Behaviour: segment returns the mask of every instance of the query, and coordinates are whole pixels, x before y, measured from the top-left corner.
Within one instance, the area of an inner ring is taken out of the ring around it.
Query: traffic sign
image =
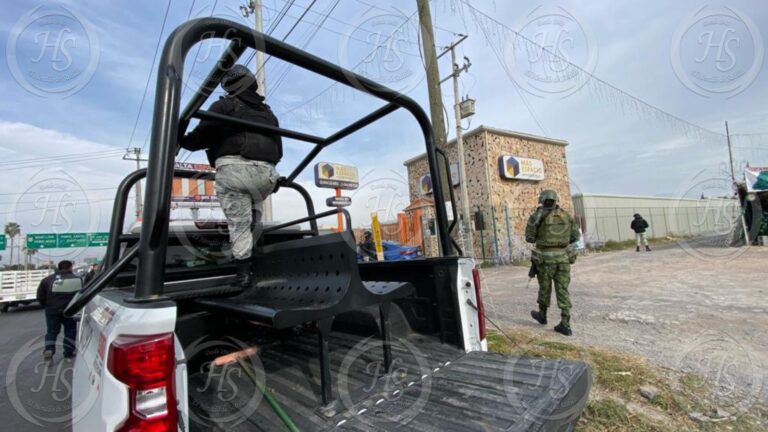
[[[346,207],[351,205],[351,198],[344,196],[333,196],[335,197],[330,197],[326,199],[326,205],[330,207]]]
[[[26,239],[26,247],[29,249],[43,249],[58,248],[57,235],[53,233],[44,233],[42,234],[27,234]]]
[[[91,247],[102,247],[107,245],[109,238],[109,233],[105,232],[98,232],[94,233],[49,233],[27,234],[27,248],[34,249],[70,248]]]
[[[4,234],[0,236],[0,251],[5,250],[6,248],[6,237]]]
[[[88,233],[62,233],[57,235],[57,247],[61,248],[82,247],[88,247]]]
[[[93,247],[98,247],[107,246],[109,239],[109,232],[98,232],[96,233],[88,233],[88,246]]]

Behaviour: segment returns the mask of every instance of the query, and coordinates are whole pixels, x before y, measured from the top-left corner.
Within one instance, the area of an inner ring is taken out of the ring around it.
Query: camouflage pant
[[[217,162],[216,182],[215,184],[216,192],[227,220],[233,256],[237,259],[249,259],[251,255],[254,243],[260,237],[262,229],[261,219],[263,202],[274,189],[278,176],[277,172],[272,165],[260,162],[252,162],[221,165]]]
[[[564,263],[545,263],[537,264],[539,288],[538,299],[538,303],[542,312],[546,313],[550,305],[552,285],[554,283],[557,304],[561,311],[561,320],[564,325],[570,326],[570,314],[571,304],[569,296],[568,288],[570,281],[570,264],[566,262]]]

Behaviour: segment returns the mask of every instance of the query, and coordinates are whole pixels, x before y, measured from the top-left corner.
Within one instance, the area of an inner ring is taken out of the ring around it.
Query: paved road
[[[679,372],[694,372],[708,376],[716,387],[719,397],[728,398],[742,405],[768,400],[768,290],[767,282],[768,247],[738,248],[721,248],[718,241],[705,239],[693,243],[671,244],[648,253],[631,250],[596,254],[580,258],[573,267],[570,291],[573,305],[572,322],[575,334],[569,341],[579,344],[601,347],[632,353],[648,358],[652,363]],[[526,329],[553,340],[564,340],[551,329],[560,319],[553,295],[548,327],[541,326],[530,318],[529,311],[536,308],[537,285],[535,279],[526,290],[528,268],[509,266],[484,270],[484,301],[490,317],[503,325]]]
[[[0,383],[0,430],[12,432],[39,431],[45,430],[58,431],[70,429],[70,398],[73,363],[62,359],[60,345],[57,349],[57,355],[50,366],[46,366],[41,360],[43,337],[45,327],[43,310],[38,307],[29,306],[0,314]]]

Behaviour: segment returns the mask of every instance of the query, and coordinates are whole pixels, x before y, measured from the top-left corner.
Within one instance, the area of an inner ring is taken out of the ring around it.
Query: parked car
[[[386,240],[382,241],[385,262],[386,261],[411,260],[422,256],[421,248],[418,246],[414,246],[404,245],[398,242]],[[364,256],[358,247],[358,261],[365,261]]]

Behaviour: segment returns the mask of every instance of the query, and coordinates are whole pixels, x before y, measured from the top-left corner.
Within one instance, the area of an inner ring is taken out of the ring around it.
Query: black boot
[[[543,325],[547,324],[546,312],[536,311],[531,311],[530,313],[532,318],[538,322]]]
[[[246,259],[242,260],[235,260],[237,272],[234,284],[235,285],[243,289],[250,287],[251,283],[251,263],[250,259]]]
[[[646,244],[645,249],[646,251],[650,252],[651,250],[649,246],[647,245]]]
[[[640,246],[636,246],[636,252],[640,252]]]
[[[554,327],[555,331],[562,334],[566,336],[570,336],[572,335],[572,331],[570,327],[566,326],[561,322],[561,323]]]

